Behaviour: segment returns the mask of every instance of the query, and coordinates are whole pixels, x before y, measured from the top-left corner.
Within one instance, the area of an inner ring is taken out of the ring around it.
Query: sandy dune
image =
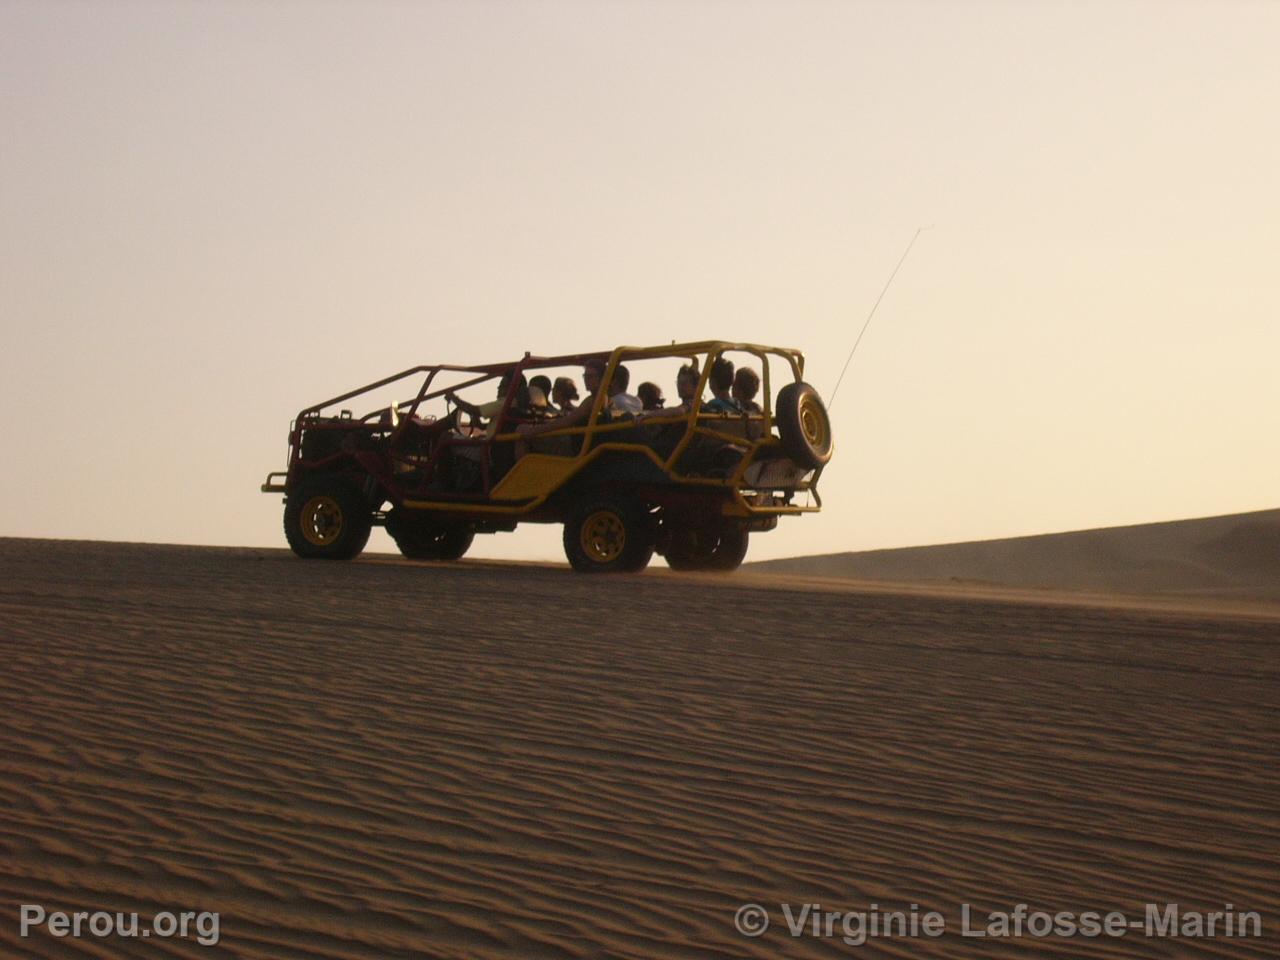
[[[760,577],[687,579],[656,571],[637,578],[583,578],[561,568],[473,563],[445,566],[372,558],[349,564],[304,563],[280,552],[0,540],[3,736],[0,773],[0,957],[490,958],[1127,957],[1267,958],[1280,955],[1280,620],[776,585]],[[1137,918],[1147,902],[1261,912],[1263,939],[967,939],[960,935],[960,909],[1121,910]],[[218,947],[179,940],[18,938],[18,903],[68,910],[210,910],[222,915]],[[943,912],[948,932],[940,939],[879,939],[851,948],[838,937],[789,936],[780,903],[837,910],[910,907]],[[754,940],[734,931],[735,910],[751,901],[767,907],[773,927]]]
[[[1021,588],[1102,592],[1169,597],[1280,603],[1280,509],[1241,514],[997,540],[801,557],[750,564],[747,568],[771,573],[917,583],[962,583]]]

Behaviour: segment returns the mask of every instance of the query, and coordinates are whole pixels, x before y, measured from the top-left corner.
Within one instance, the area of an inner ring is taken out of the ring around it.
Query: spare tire
[[[775,413],[784,449],[797,465],[810,469],[819,467],[829,462],[833,449],[833,437],[828,413],[816,389],[807,383],[801,381],[788,384],[778,391]]]

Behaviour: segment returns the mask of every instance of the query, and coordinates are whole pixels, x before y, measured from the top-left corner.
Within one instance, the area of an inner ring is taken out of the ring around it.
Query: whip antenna
[[[828,408],[832,407],[837,392],[856,350],[879,306],[902,265],[905,261],[918,237],[922,231],[931,227],[922,226],[917,229],[889,277],[869,313],[860,331],[846,360],[836,384],[826,404]]]

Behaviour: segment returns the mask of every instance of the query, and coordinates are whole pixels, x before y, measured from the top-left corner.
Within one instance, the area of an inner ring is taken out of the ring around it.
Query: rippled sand
[[[351,564],[304,563],[277,551],[0,540],[0,701],[4,718],[0,784],[0,955],[303,958],[1219,957],[1280,956],[1280,616],[1121,608],[773,581],[758,576],[589,578],[554,567],[466,562],[448,567],[373,557]],[[1147,901],[1262,911],[1264,939],[962,939],[959,907],[1122,910],[1137,917]],[[18,938],[17,904],[69,910],[207,910],[221,913],[220,942]],[[780,903],[844,910],[917,905],[948,917],[941,939],[880,939],[854,949],[836,939],[788,936]],[[757,940],[736,933],[733,914],[747,901],[767,906],[774,926]]]

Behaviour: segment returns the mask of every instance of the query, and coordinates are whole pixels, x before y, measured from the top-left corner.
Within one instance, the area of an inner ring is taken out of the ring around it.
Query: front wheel
[[[335,479],[301,484],[296,490],[287,494],[284,515],[284,528],[287,540],[294,553],[302,558],[345,560],[357,556],[364,548],[371,532],[372,512],[364,497],[350,484]]]
[[[615,499],[603,499],[590,502],[575,512],[565,523],[563,536],[565,553],[575,571],[588,573],[639,572],[648,564],[655,550],[652,527],[648,514],[637,504]]]

